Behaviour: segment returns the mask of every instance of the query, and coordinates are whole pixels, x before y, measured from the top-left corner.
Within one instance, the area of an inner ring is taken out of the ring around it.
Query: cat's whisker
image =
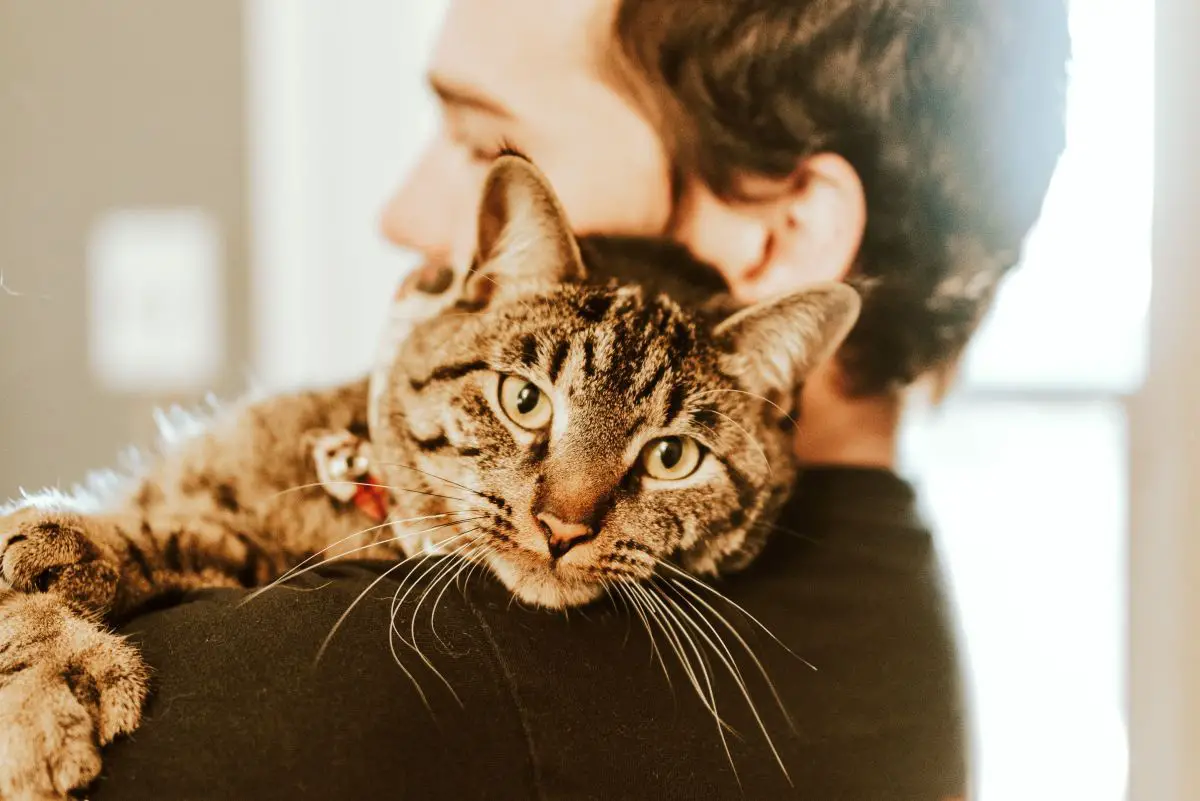
[[[383,484],[345,479],[339,479],[336,483],[349,484],[361,487],[383,489],[395,492],[406,492],[440,498],[470,504],[471,500],[412,488],[400,487]],[[326,482],[312,482],[287,488],[267,497],[265,500],[273,500],[282,495],[314,488],[326,488]]]
[[[246,598],[242,603],[247,603],[266,591],[295,577],[308,563],[349,540],[379,530],[386,528],[394,524],[405,524],[442,518],[458,514],[483,514],[486,510],[457,510],[452,512],[395,520],[388,520],[383,523],[354,532],[336,541],[307,557],[299,563],[291,567],[278,577]],[[366,548],[397,541],[393,538],[384,542],[371,542]],[[407,537],[407,533],[399,536]]]
[[[708,432],[712,435],[712,440],[705,445],[715,450],[716,444],[720,439],[720,435],[715,428],[696,419],[688,420],[688,426],[698,428]],[[765,453],[761,453],[761,447],[759,452],[770,472],[771,467],[766,458]],[[696,437],[699,441],[704,442],[703,437]]]
[[[403,661],[396,649],[395,640],[398,633],[396,629],[395,617],[398,611],[394,604],[395,597],[405,585],[403,581],[398,585],[396,593],[393,597],[393,605],[390,612],[388,639],[389,649],[397,665],[408,675],[412,677],[411,672],[404,666]],[[432,711],[424,692],[414,678],[414,682],[427,709]],[[431,554],[422,553],[415,555],[426,559],[431,558]]]
[[[314,663],[319,662],[323,654],[340,626],[362,599],[385,578],[393,572],[407,563],[413,557],[409,557],[399,561],[394,565],[390,567],[368,585],[345,610],[335,623],[318,650]],[[470,531],[453,536],[449,541],[463,537]],[[458,521],[438,527],[458,525]]]
[[[487,519],[489,515],[483,514],[473,517],[460,519],[418,531],[405,533],[380,541],[375,541],[339,554],[318,564],[310,566],[303,571],[292,576],[294,578],[301,574],[318,568],[323,565],[332,563],[354,554],[369,550],[376,547],[402,542],[412,537],[417,536],[440,529]]]
[[[428,668],[432,672],[440,679],[457,703],[462,707],[462,701],[450,683],[440,671],[434,666],[432,662],[420,649],[416,642],[415,629],[415,620],[419,608],[419,604],[412,611],[413,628],[411,632],[412,642],[405,641],[396,627],[395,618],[413,586],[417,585],[432,569],[438,566],[437,558],[443,554],[426,554],[427,560],[434,562],[413,583],[398,603],[393,595],[389,636],[389,644],[392,649],[394,657],[400,659],[394,649],[392,638],[393,633],[399,639],[409,645]],[[473,539],[451,551],[447,556],[453,556],[474,544]],[[477,528],[458,536],[473,534],[481,529]]]
[[[240,602],[239,606],[249,603],[267,591],[329,563],[373,548],[404,541],[409,538],[442,528],[487,518],[485,510],[464,510],[459,512],[454,512],[396,521],[388,521],[356,532],[335,542],[286,571],[279,577],[250,594]],[[435,519],[452,515],[477,513],[476,517],[457,520],[418,531],[404,533],[382,540],[376,540],[341,553],[330,559],[325,559],[305,567],[307,563],[350,539],[390,527],[395,522],[415,522],[427,519]]]
[[[321,584],[311,587],[293,587],[285,585],[279,585],[276,589],[282,592],[309,593],[318,592],[323,590],[334,583],[332,579]]]
[[[677,579],[670,579],[669,583],[674,587],[676,591],[685,593],[711,613],[735,638],[755,664],[771,692],[779,709],[787,721],[791,730],[796,731],[795,723],[777,691],[765,668],[753,650],[736,629],[722,614],[700,596]],[[702,613],[697,609],[697,615],[704,621]]]
[[[410,620],[410,635],[414,644],[416,641],[415,631],[416,627],[417,615],[426,598],[432,593],[442,579],[448,576],[460,565],[456,558],[460,556],[466,548],[476,544],[472,541],[446,555],[444,559],[445,565],[439,565],[439,570],[430,581],[428,587],[418,600],[413,608]],[[446,645],[438,637],[439,644]],[[436,639],[436,631],[432,631],[434,635]]]
[[[617,594],[615,586],[609,580],[602,576],[597,576],[596,579],[599,584],[608,598],[618,601],[624,611],[627,624],[627,628],[626,635],[622,643],[622,650],[627,646],[632,627],[630,617],[632,611],[624,596]]]
[[[660,617],[670,623],[678,642],[686,644],[696,659],[695,667],[706,686],[708,695],[707,705],[721,727],[736,736],[741,736],[720,715],[717,709],[714,688],[708,666],[708,661],[703,651],[681,623],[678,616],[663,600],[667,600],[655,585],[644,583],[640,585],[645,592],[645,596],[659,611]],[[700,688],[696,686],[698,693]]]
[[[649,591],[654,585],[640,585],[646,597],[659,611],[658,619],[670,625],[664,625],[664,631],[673,630],[677,636],[686,639],[697,659],[698,667],[704,678],[708,694],[701,689],[690,667],[690,661],[685,657],[681,646],[675,644],[676,652],[692,680],[693,686],[702,702],[715,719],[722,744],[739,786],[741,782],[726,735],[726,730],[738,737],[737,732],[722,719],[717,709],[715,695],[710,677],[702,653],[670,607],[662,601],[662,593],[653,593]]]
[[[726,644],[714,627],[704,617],[696,606],[682,596],[683,600],[695,614],[695,618],[691,616],[670,596],[663,594],[662,598],[677,610],[681,618],[692,625],[693,629],[705,640],[730,673],[744,698],[778,764],[790,784],[792,783],[784,762],[776,747],[747,687],[743,676]],[[703,623],[713,635],[711,639],[696,621],[696,618]]]
[[[421,554],[431,564],[427,566],[423,565],[419,568],[414,568],[413,573],[402,582],[393,596],[391,607],[391,619],[389,640],[393,635],[412,649],[431,671],[438,675],[453,695],[457,696],[449,683],[434,666],[417,645],[414,630],[411,643],[405,639],[397,627],[396,617],[408,596],[432,570],[438,567],[437,558],[448,554],[432,553]],[[478,532],[481,528],[477,528],[464,532],[462,536]],[[423,569],[420,575],[416,575],[416,569]],[[415,622],[416,609],[412,613]]]
[[[640,583],[630,582],[625,585],[630,592],[632,597],[637,598],[640,606],[644,609],[648,621],[658,627],[667,646],[670,646],[689,681],[706,708],[713,712],[702,692],[695,674],[692,669],[690,660],[684,654],[672,630],[667,627],[661,618],[661,614],[655,605],[651,603],[649,593],[645,586]]]
[[[673,682],[657,643],[657,638],[643,608],[641,601],[628,590],[630,582],[618,580],[613,584],[622,597],[627,599],[634,611],[641,619],[647,631],[651,646],[651,661],[653,662],[656,657],[661,667],[669,688],[674,693]]]
[[[401,468],[410,470],[426,476],[432,478],[439,480],[469,492],[488,501],[488,497],[484,493],[465,485],[407,464],[394,462],[377,462],[381,465]]]
[[[700,615],[699,611],[695,606],[685,599],[689,606],[697,615],[699,619],[712,634],[711,640],[703,632],[699,632],[713,649],[717,656],[723,660],[727,657],[726,665],[734,675],[735,679],[744,688],[744,679],[731,651],[721,636],[707,619]],[[695,625],[694,621],[687,615],[685,610],[679,609],[685,620]],[[678,588],[674,587],[667,581],[664,585],[678,593]],[[674,600],[664,594],[664,598],[678,607]]]
[[[510,611],[515,602],[516,602],[517,596],[516,588],[514,587],[512,592],[510,592],[510,596],[508,604],[506,606],[506,612]]]
[[[700,663],[694,668],[690,657],[684,647],[682,634],[686,638],[686,632],[680,632],[662,604],[658,600],[651,586],[639,583],[628,585],[641,597],[652,620],[657,623],[684,670],[702,703],[714,717],[720,727],[728,728],[720,716],[714,704],[701,686],[696,667],[702,672],[710,691],[712,686],[707,680],[707,674],[704,670],[702,657],[689,637],[688,642]]]
[[[760,400],[776,409],[789,421],[794,425],[798,425],[798,421],[785,409],[777,403],[760,394],[755,393],[743,390],[728,388],[716,388],[703,391],[693,396],[693,400],[710,394],[727,393],[741,394],[755,399]]]
[[[770,629],[747,610],[719,591],[694,576],[662,559],[657,559],[658,565],[667,569],[695,585],[714,595],[730,605],[756,625],[776,643],[794,657],[813,670],[817,670],[816,666],[797,654],[773,633]]]
[[[478,564],[476,560],[487,548],[486,544],[477,545],[476,550],[469,554],[461,557],[463,563],[444,584],[443,588],[434,601],[431,609],[430,622],[430,628],[435,638],[443,647],[447,646],[436,630],[435,619],[437,608],[442,598],[451,585],[458,586],[458,579],[464,572],[474,568]]]
[[[486,561],[485,557],[496,552],[496,548],[492,544],[485,542],[479,542],[478,549],[469,556],[470,565],[465,574],[461,576],[461,585],[460,590],[465,593],[468,586],[475,574],[481,567],[485,567]],[[460,577],[456,576],[454,580],[456,585],[460,585]]]
[[[597,575],[596,580],[609,598],[619,600],[626,613],[632,612],[623,596],[618,596],[615,582],[610,581],[602,575]]]
[[[392,647],[392,654],[397,665],[412,683],[428,712],[433,716],[433,710],[425,692],[420,683],[410,670],[401,661]],[[389,637],[389,645],[391,644]]]
[[[432,708],[423,689],[411,672],[404,664],[395,646],[395,640],[398,633],[396,628],[395,617],[398,612],[398,608],[395,604],[395,598],[404,586],[403,580],[398,586],[393,599],[393,604],[390,611],[388,639],[389,649],[398,667],[410,678],[428,711],[432,714]],[[434,668],[433,671],[446,686],[453,696],[458,698],[452,687],[442,674]],[[418,553],[409,558],[419,558],[425,560],[432,558],[436,554],[428,553]]]
[[[756,449],[767,468],[768,473],[773,475],[773,469],[769,459],[762,447],[752,434],[740,423],[728,415],[715,409],[707,408],[704,410],[717,415],[728,421],[742,432],[749,443]]]
[[[305,567],[308,563],[349,540],[353,539],[390,526],[390,523],[386,522],[354,532],[310,555],[299,563],[290,567],[279,576],[251,593],[239,602],[239,607],[249,603],[268,591],[303,573],[309,571]],[[374,541],[367,547],[373,547],[378,543]],[[324,563],[323,559],[318,565]]]
[[[338,619],[321,644],[314,659],[314,668],[319,662],[337,630],[356,605],[376,586],[393,572],[406,564],[407,560],[400,560],[383,572],[364,589],[347,608]]]
[[[413,580],[410,585],[406,580],[393,596],[391,604],[391,613],[394,618],[400,608],[411,593],[430,572],[439,567],[441,558],[451,554],[445,552],[431,551],[424,554],[431,563],[429,566],[423,565],[419,568],[414,568],[413,575]],[[395,632],[402,642],[419,651],[414,641],[410,642],[404,638],[401,632],[397,628]],[[422,569],[421,575],[416,575],[416,569]],[[478,527],[471,531],[479,531]],[[438,543],[443,546],[446,543]]]
[[[669,606],[676,619],[689,625],[712,650],[717,657],[726,667],[746,702],[777,763],[790,785],[794,786],[785,765],[753,700],[746,686],[740,670],[732,659],[732,655],[712,626],[705,621],[706,625],[717,637],[717,642],[713,641],[699,624],[671,597],[663,593],[658,596],[664,604]],[[694,605],[688,604],[699,615]]]
[[[486,559],[481,558],[474,560],[475,563],[464,578],[463,581],[464,587],[468,584],[475,572],[481,568],[486,569]],[[494,545],[489,544],[480,552],[480,557],[485,557],[492,553],[498,552]]]
[[[477,565],[479,557],[491,549],[485,542],[478,542],[475,550],[463,557],[465,564],[465,569],[455,574],[450,582],[461,592],[465,590],[465,587],[473,568]],[[437,603],[437,599],[435,599],[435,608]]]
[[[420,655],[420,650],[416,644],[407,640],[397,626],[396,619],[402,606],[403,602],[411,591],[438,561],[442,554],[430,551],[418,554],[421,558],[420,562],[404,580],[400,582],[393,594],[390,604],[390,612],[391,620],[389,638],[395,637]],[[422,571],[418,576],[418,569]]]
[[[808,542],[817,543],[821,541],[817,538],[794,529],[773,523],[764,522],[760,521],[751,526],[751,529],[761,529],[783,533]]]

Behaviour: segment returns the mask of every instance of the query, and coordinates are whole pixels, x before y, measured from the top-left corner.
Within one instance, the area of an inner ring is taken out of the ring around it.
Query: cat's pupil
[[[528,414],[534,411],[537,407],[540,396],[540,390],[532,384],[527,384],[518,392],[516,408],[522,414]]]
[[[673,468],[680,462],[683,452],[683,446],[681,440],[673,437],[662,440],[658,448],[659,458],[663,466],[668,470]]]

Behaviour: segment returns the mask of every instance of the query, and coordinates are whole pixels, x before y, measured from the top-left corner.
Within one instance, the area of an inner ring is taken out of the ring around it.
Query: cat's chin
[[[605,592],[600,585],[581,576],[577,578],[572,576],[573,570],[568,573],[552,572],[543,566],[529,567],[516,565],[498,554],[488,557],[489,566],[500,581],[512,592],[516,599],[531,606],[553,609],[560,609],[588,604],[600,598]]]

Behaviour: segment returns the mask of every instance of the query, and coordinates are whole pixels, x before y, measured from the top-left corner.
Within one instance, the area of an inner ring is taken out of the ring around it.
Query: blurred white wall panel
[[[335,4],[324,0],[247,0],[246,9],[253,243],[254,377],[262,388],[272,390],[348,378],[366,371],[395,281],[413,262],[381,239],[377,223],[382,205],[435,127],[434,107],[424,88],[423,67],[445,6],[441,1],[349,0]]]

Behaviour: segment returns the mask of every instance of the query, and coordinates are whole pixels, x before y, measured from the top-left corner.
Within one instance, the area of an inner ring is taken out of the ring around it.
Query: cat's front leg
[[[0,518],[0,580],[11,589],[25,593],[52,593],[93,612],[103,615],[112,610],[120,582],[121,559],[98,530],[108,523],[73,513],[30,507]]]
[[[229,586],[256,586],[278,574],[287,561],[279,551],[267,547],[228,520],[208,518],[198,514],[143,514],[132,512],[83,515],[67,511],[27,508],[0,519],[0,587],[27,593],[55,595],[106,620],[121,620],[148,602],[170,593],[200,587]]]
[[[52,594],[30,594],[0,590],[0,800],[15,801],[66,799],[71,791],[85,787],[97,777],[101,766],[100,747],[138,726],[147,692],[147,670],[136,650],[124,640],[81,615],[62,598]]]

